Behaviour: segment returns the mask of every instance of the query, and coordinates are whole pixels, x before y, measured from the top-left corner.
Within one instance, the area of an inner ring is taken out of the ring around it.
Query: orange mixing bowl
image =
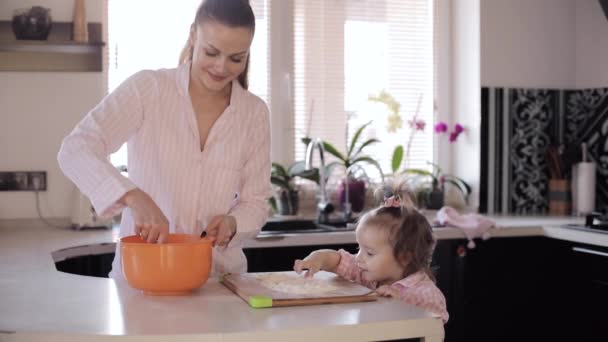
[[[175,295],[186,294],[203,285],[207,280],[211,271],[212,255],[212,244],[210,238],[202,238],[187,234],[170,234],[167,242],[162,244],[148,243],[143,240],[137,235],[127,236],[120,239],[122,273],[131,287],[142,290],[145,294],[158,295]]]

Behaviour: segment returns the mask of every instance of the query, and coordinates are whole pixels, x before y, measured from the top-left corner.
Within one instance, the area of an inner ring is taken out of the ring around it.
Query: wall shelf
[[[0,21],[0,72],[5,71],[85,71],[100,72],[103,68],[103,48],[105,44],[102,40],[101,23],[88,23],[89,43],[73,42],[71,38],[72,24],[68,22],[54,22],[47,40],[42,41],[34,40],[16,40],[13,34],[10,21]]]

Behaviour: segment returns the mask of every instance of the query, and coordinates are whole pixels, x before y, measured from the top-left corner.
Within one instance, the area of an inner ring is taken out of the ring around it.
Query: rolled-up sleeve
[[[63,141],[57,157],[60,167],[64,173],[91,201],[96,211],[102,216],[109,216],[117,214],[123,207],[117,202],[124,194],[136,186],[128,179],[122,175],[109,161],[109,155],[118,150],[141,125],[143,120],[143,110],[141,98],[141,93],[151,87],[150,80],[146,80],[144,72],[139,72],[128,79],[113,92],[107,96],[80,121],[73,130]]]
[[[241,246],[245,240],[255,236],[267,220],[269,208],[266,200],[271,196],[271,188],[270,177],[271,169],[270,146],[270,121],[268,108],[265,103],[259,101],[257,108],[257,113],[255,122],[252,126],[250,137],[250,152],[249,157],[244,166],[241,178],[242,185],[237,204],[232,208],[229,214],[235,217],[237,225],[237,231],[230,243],[231,246]]]

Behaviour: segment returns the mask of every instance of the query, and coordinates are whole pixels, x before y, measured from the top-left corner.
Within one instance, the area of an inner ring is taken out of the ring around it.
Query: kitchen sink
[[[354,223],[341,220],[330,220],[330,222],[322,224],[317,222],[316,220],[310,220],[298,219],[296,220],[284,220],[268,221],[262,228],[260,234],[267,235],[273,235],[291,233],[293,234],[329,232],[344,231],[353,231],[355,227]]]

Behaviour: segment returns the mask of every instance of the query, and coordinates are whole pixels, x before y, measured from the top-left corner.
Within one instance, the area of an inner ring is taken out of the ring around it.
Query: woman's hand
[[[382,285],[376,289],[376,292],[380,295],[386,297],[390,297],[399,298],[400,296],[399,290],[389,285]]]
[[[227,215],[218,215],[212,219],[210,224],[206,227],[205,231],[207,237],[212,238],[214,246],[227,246],[236,232],[236,220],[233,216]]]
[[[309,278],[319,271],[324,270],[334,272],[340,260],[340,256],[337,251],[329,250],[317,250],[308,255],[304,260],[297,259],[294,263],[294,271],[299,274],[305,270],[307,270],[305,277]]]
[[[132,213],[135,226],[135,233],[141,236],[141,238],[150,243],[163,243],[167,241],[169,232],[169,224],[167,219],[160,209],[148,194],[139,189],[135,189],[126,193],[119,201],[130,208]]]

